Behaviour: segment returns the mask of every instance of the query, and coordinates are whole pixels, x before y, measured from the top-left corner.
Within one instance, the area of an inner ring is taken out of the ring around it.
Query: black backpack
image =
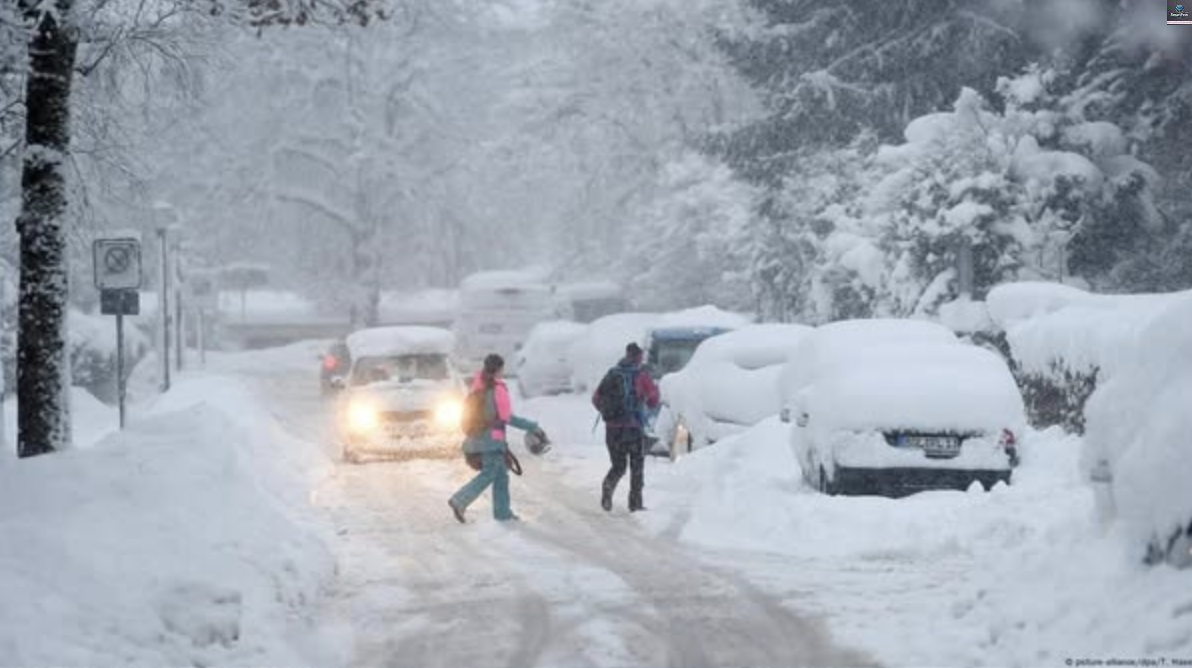
[[[490,427],[491,421],[487,413],[487,404],[488,388],[472,389],[464,400],[460,424],[461,430],[468,437],[475,437],[481,435]]]
[[[614,367],[607,372],[598,386],[595,394],[596,398],[596,407],[605,423],[624,423],[631,422],[636,419],[636,370],[623,370],[618,367]]]

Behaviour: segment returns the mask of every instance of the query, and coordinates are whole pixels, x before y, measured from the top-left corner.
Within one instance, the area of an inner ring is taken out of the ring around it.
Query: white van
[[[631,311],[632,307],[624,293],[624,289],[617,283],[609,281],[562,284],[557,287],[555,294],[560,318],[586,324],[604,316]]]
[[[479,369],[486,354],[497,353],[506,359],[506,375],[517,375],[513,357],[526,340],[531,329],[538,323],[556,318],[555,300],[550,287],[534,273],[507,271],[491,271],[470,275],[461,283],[457,312],[453,327],[456,339],[455,358],[458,367],[467,373]]]

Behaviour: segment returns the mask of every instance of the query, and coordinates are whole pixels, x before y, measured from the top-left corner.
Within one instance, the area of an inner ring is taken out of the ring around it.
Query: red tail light
[[[325,355],[323,361],[323,368],[329,371],[334,370],[339,366],[339,360],[335,356],[331,355]]]
[[[1010,429],[1003,429],[1000,439],[1000,445],[1004,448],[1014,448],[1017,444],[1017,439],[1015,434]]]

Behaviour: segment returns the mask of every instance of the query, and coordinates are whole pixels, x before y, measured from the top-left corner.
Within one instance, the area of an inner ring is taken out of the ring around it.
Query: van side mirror
[[[790,423],[790,409],[786,407],[781,409],[779,416],[781,422],[786,423]]]

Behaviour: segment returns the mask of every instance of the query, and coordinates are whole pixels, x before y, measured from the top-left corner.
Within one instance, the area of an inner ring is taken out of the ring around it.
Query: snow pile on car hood
[[[22,460],[0,458],[0,597],[10,604],[0,607],[0,662],[9,665],[285,665],[335,661],[334,657],[309,654],[317,651],[295,613],[316,596],[335,565],[312,531],[291,521],[278,488],[245,461],[265,448],[269,459],[294,446],[235,382],[210,380],[201,382],[180,381],[150,415],[139,416],[128,431],[110,436],[92,448]],[[236,403],[234,419],[220,402]],[[306,490],[292,487],[294,500]]]

